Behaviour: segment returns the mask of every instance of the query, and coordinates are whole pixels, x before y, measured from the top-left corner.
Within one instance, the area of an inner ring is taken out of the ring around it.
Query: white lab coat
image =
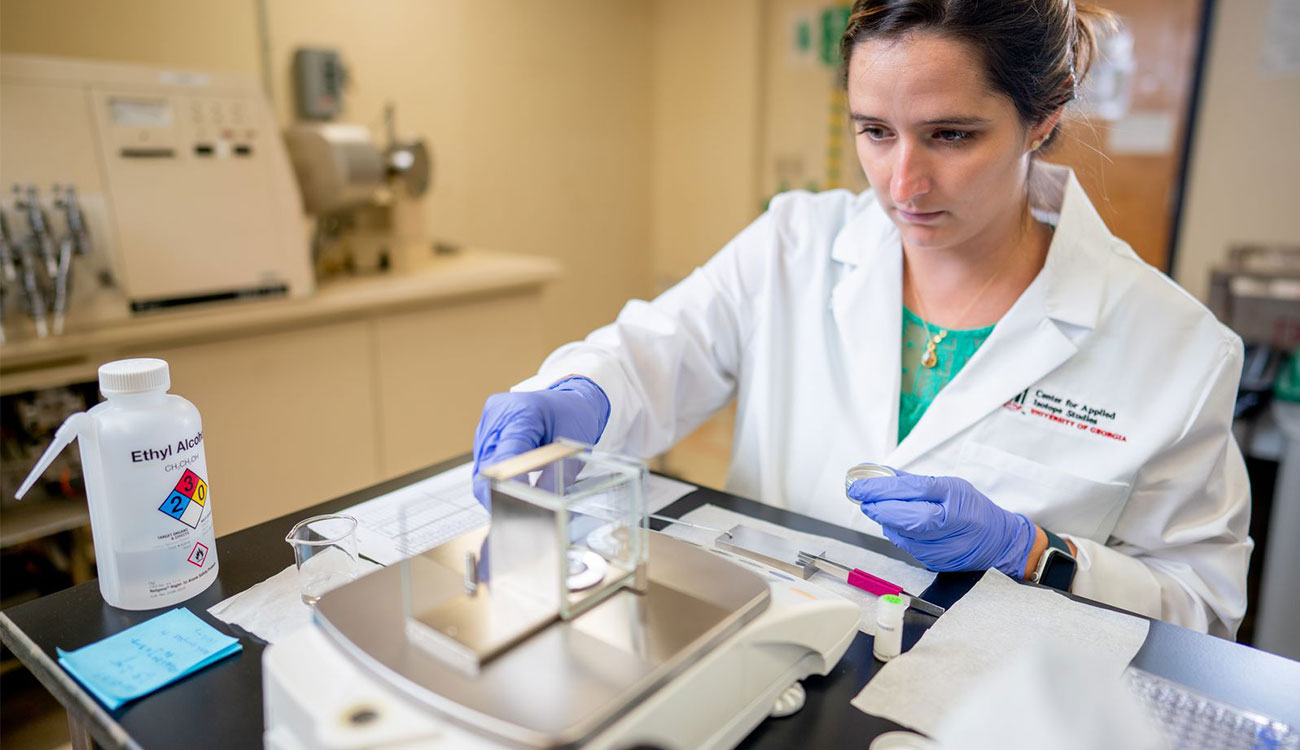
[[[1246,609],[1245,578],[1252,541],[1248,538],[1249,490],[1244,463],[1229,429],[1242,361],[1242,342],[1199,303],[1110,234],[1074,177],[1066,168],[1039,163],[1033,170],[1030,205],[1057,225],[1045,266],[961,372],[941,391],[905,441],[897,441],[900,378],[902,253],[898,232],[870,192],[786,193],[705,265],[652,302],[631,301],[615,322],[557,350],[519,390],[541,389],[568,374],[586,375],[610,397],[611,415],[598,447],[648,457],[668,448],[733,398],[739,402],[728,491],[854,529],[881,533],[844,494],[844,471],[860,461],[883,463],[910,472],[964,477],[998,504],[1076,542],[1080,552],[1074,593],[1195,629],[1232,638]]]

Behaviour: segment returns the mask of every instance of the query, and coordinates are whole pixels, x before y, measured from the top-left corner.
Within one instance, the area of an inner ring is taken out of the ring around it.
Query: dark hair
[[[993,89],[1007,96],[1014,104],[1024,125],[1035,125],[1072,99],[1096,55],[1098,30],[1115,27],[1114,15],[1093,5],[1063,0],[855,0],[840,46],[842,60],[841,79],[846,85],[850,56],[859,44],[871,39],[897,38],[912,32],[930,32],[968,43],[983,60],[985,76]],[[1046,145],[1054,142],[1059,123],[1046,140]]]

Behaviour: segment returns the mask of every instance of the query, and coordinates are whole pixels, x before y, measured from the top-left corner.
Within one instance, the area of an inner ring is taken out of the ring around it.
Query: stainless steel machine
[[[475,532],[326,594],[317,605],[315,623],[264,651],[265,745],[270,748],[493,747],[731,747],[769,715],[786,715],[802,707],[802,678],[830,671],[857,634],[858,606],[807,582],[646,529],[642,466],[571,444],[555,444],[491,467],[491,533]]]
[[[52,334],[64,328],[88,328],[145,311],[197,303],[275,295],[306,295],[315,289],[308,247],[310,232],[284,146],[264,95],[253,77],[161,69],[134,65],[4,54],[0,59],[0,184],[9,196],[0,195],[0,242],[6,335],[11,339]]]
[[[381,142],[366,126],[332,122],[301,122],[287,129],[283,135],[298,181],[306,211],[316,219],[312,248],[317,273],[322,278],[333,274],[389,270],[411,264],[431,251],[433,243],[425,227],[422,199],[432,182],[432,158],[424,140],[402,139],[397,135],[395,109],[391,104],[385,109],[385,142]]]

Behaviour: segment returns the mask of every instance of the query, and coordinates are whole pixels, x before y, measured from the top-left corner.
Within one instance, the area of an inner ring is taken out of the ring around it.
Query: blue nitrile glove
[[[889,540],[934,571],[957,571],[997,569],[1014,578],[1020,578],[1035,540],[1036,528],[1026,516],[1004,510],[965,480],[954,477],[932,477],[899,472],[893,477],[876,477],[854,481],[848,491],[849,497],[860,503],[862,512],[880,525]]]
[[[604,391],[592,381],[584,377],[574,376],[563,379],[543,391],[498,393],[487,398],[474,438],[474,455],[473,484],[475,497],[490,510],[489,488],[486,479],[481,479],[479,473],[482,468],[564,438],[594,445],[598,441],[610,416],[610,403]]]

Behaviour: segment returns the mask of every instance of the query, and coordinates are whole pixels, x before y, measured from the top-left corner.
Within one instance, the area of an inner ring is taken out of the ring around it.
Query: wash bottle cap
[[[170,386],[169,366],[166,361],[154,358],[136,358],[113,361],[100,366],[98,371],[100,391],[106,396],[142,393],[161,390],[166,391]]]

